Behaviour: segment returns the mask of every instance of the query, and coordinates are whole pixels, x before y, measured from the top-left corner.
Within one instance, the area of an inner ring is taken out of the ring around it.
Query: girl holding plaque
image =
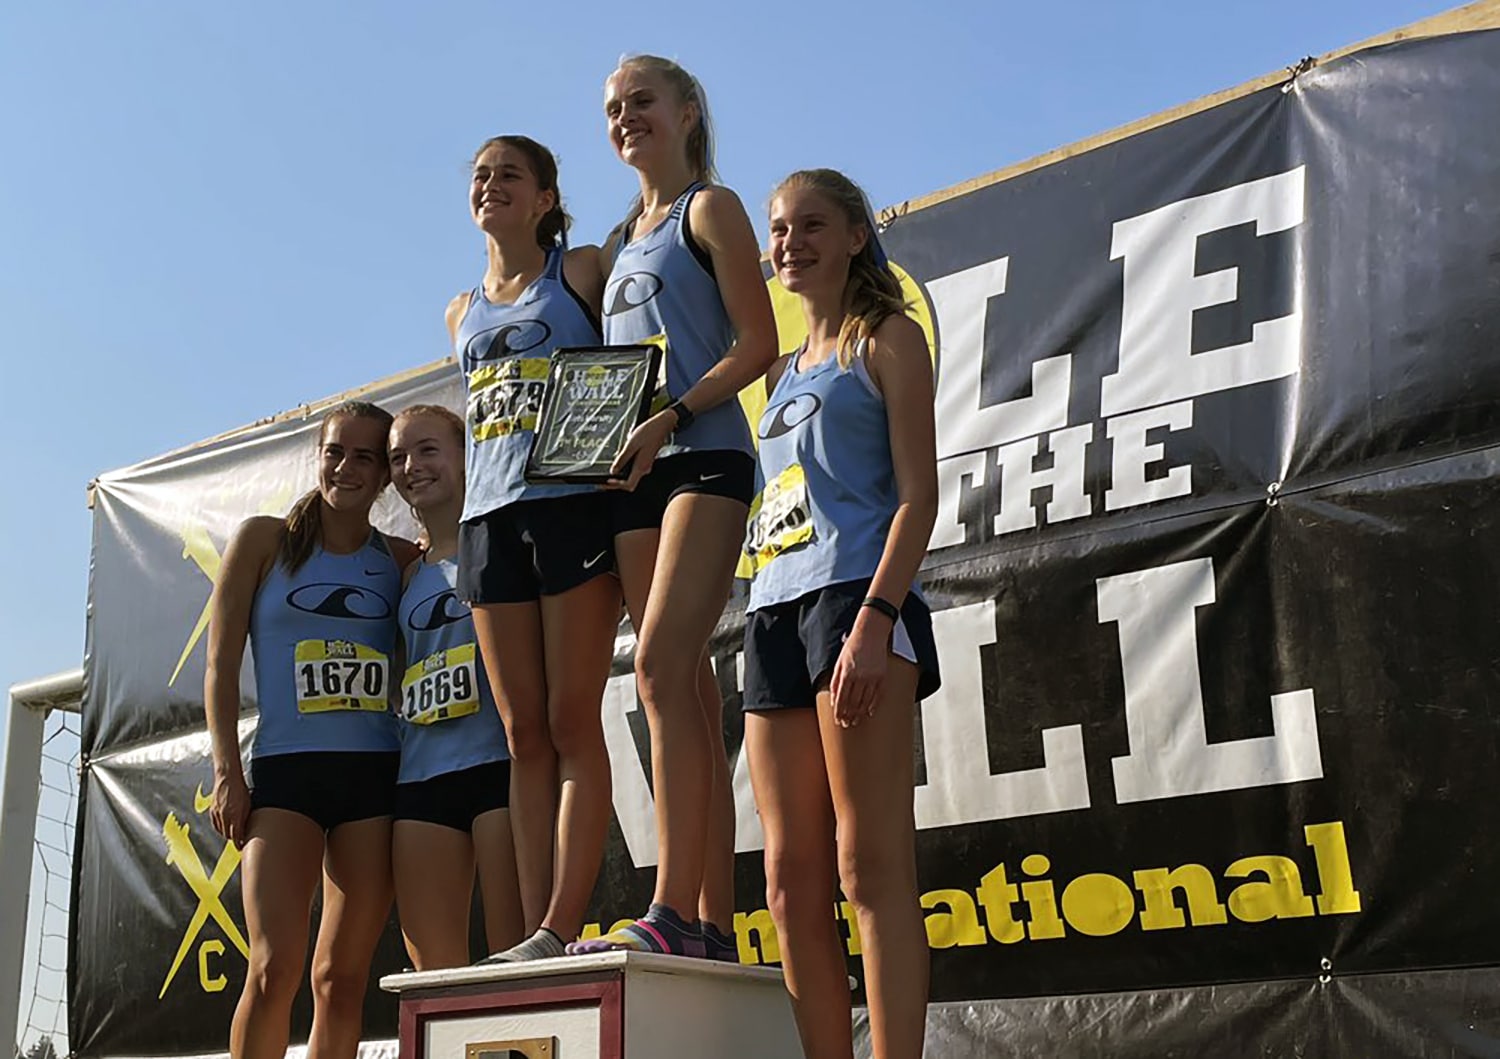
[[[659,859],[654,901],[640,921],[619,931],[569,947],[571,952],[627,948],[738,959],[732,935],[733,806],[721,721],[722,705],[705,650],[728,597],[754,480],[754,448],[736,394],[759,378],[775,357],[776,331],[752,226],[734,192],[714,184],[712,135],[706,99],[697,80],[671,60],[639,55],[624,61],[604,85],[608,134],[618,156],[637,173],[640,193],[626,220],[611,236],[604,251],[612,264],[604,295],[604,339],[611,344],[664,341],[668,406],[634,431],[616,463],[615,545],[622,587],[636,634],[636,683],[650,727]]]
[[[800,299],[809,337],[799,350],[781,358],[767,374],[768,405],[758,424],[761,488],[744,548],[754,570],[745,636],[745,748],[764,832],[767,892],[800,1034],[809,1059],[851,1058],[850,1000],[843,951],[828,897],[839,884],[855,911],[862,943],[873,1052],[880,1059],[917,1059],[922,1053],[929,951],[917,885],[914,846],[912,738],[915,702],[938,688],[939,677],[930,614],[915,582],[935,518],[937,496],[931,359],[922,329],[907,315],[899,282],[888,267],[861,191],[843,174],[822,169],[792,173],[771,198],[769,256],[779,282]]]
[[[280,1057],[286,1052],[292,1003],[304,974],[311,904],[321,879],[322,913],[312,965],[313,1017],[309,1047],[315,1055],[353,1057],[360,1039],[361,1019],[371,960],[391,904],[391,826],[399,752],[396,722],[388,707],[402,566],[416,555],[411,543],[386,537],[369,525],[370,510],[390,479],[386,444],[392,416],[374,405],[351,401],[328,412],[319,431],[318,487],[298,500],[286,518],[256,517],[242,523],[226,549],[212,595],[205,697],[215,776],[210,819],[216,831],[243,850],[242,889],[249,948],[248,971],[231,1027],[230,1050],[234,1057]],[[248,784],[241,763],[238,732],[241,660],[249,639],[259,711]]]
[[[608,496],[595,486],[527,483],[523,472],[543,399],[550,355],[557,347],[597,345],[602,276],[597,247],[565,250],[566,216],[560,198],[555,159],[545,147],[524,136],[508,135],[486,141],[474,158],[470,188],[470,213],[487,240],[488,264],[481,285],[452,299],[446,318],[467,383],[467,488],[458,535],[458,595],[470,604],[481,655],[506,729],[511,759],[509,799],[526,939],[490,958],[503,962],[558,956],[578,931],[599,870],[610,811],[611,779],[599,712],[621,608],[616,578]]]
[[[458,527],[464,500],[464,421],[444,406],[418,405],[399,412],[390,431],[391,482],[424,526],[425,552],[405,569],[398,617],[405,648],[404,671],[400,682],[401,760],[395,795],[393,862],[397,907],[407,949],[417,971],[469,964],[469,915],[477,867],[489,951],[502,951],[521,940],[522,926],[508,804],[509,764],[504,731],[477,649],[470,609],[456,599]]]

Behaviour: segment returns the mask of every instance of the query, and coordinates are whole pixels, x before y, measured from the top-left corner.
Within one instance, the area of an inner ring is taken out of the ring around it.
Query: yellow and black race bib
[[[814,528],[804,469],[798,464],[791,464],[767,484],[751,504],[744,553],[752,572],[757,572],[786,550],[814,539]]]
[[[467,416],[475,442],[535,429],[538,415],[542,406],[549,366],[548,360],[539,358],[519,358],[477,368],[469,374]]]
[[[434,653],[408,668],[403,678],[401,716],[409,723],[427,725],[476,713],[480,707],[477,677],[475,644],[470,643]]]
[[[384,654],[366,645],[341,640],[302,640],[295,645],[294,660],[297,705],[299,713],[315,713],[339,710],[384,712],[388,709],[387,694],[388,660]]]

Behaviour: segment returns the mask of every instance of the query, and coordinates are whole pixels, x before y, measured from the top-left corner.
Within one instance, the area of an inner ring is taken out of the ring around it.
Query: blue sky
[[[466,214],[466,162],[478,142],[497,132],[526,131],[557,150],[577,241],[598,241],[627,206],[635,180],[607,148],[600,106],[603,80],[623,53],[648,50],[678,58],[704,81],[720,134],[719,167],[764,231],[763,204],[771,185],[792,167],[839,166],[864,183],[877,207],[914,197],[1444,10],[1442,0],[1169,0],[1153,3],[871,2],[797,5],[422,3],[84,3],[56,0],[0,8],[0,446],[7,470],[0,543],[7,571],[0,614],[0,686],[72,667],[82,658],[90,528],[84,490],[91,477],[444,354],[443,305],[480,275],[484,249]]]

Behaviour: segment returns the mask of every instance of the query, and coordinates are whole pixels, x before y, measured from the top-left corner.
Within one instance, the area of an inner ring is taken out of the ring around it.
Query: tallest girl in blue
[[[639,55],[624,61],[605,83],[605,107],[609,137],[619,157],[636,171],[641,195],[604,250],[613,261],[604,297],[604,339],[610,344],[665,340],[669,407],[637,428],[616,465],[625,489],[616,495],[616,552],[626,604],[637,633],[636,679],[650,729],[659,858],[653,906],[636,924],[575,949],[621,947],[738,958],[727,934],[732,928],[733,805],[722,728],[722,704],[706,656],[707,643],[728,598],[754,479],[753,446],[736,394],[763,374],[776,355],[776,332],[752,226],[735,193],[713,183],[712,138],[706,100],[698,81],[671,60]]]

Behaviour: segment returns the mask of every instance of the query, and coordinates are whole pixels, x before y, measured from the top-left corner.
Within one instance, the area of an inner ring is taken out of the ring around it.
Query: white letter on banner
[[[933,613],[934,636],[939,645],[944,682],[940,690],[924,702],[921,713],[928,781],[915,791],[915,824],[922,829],[1086,808],[1090,805],[1085,767],[1081,724],[1042,730],[1045,767],[992,775],[988,760],[980,648],[995,643],[995,602],[988,601]]]
[[[961,500],[965,488],[978,488],[984,486],[987,472],[988,452],[982,451],[940,460],[937,465],[939,496],[934,528],[927,544],[930,551],[965,543],[965,525],[961,518]]]
[[[1124,803],[1273,785],[1323,777],[1312,689],[1304,689],[1271,696],[1274,735],[1208,744],[1198,658],[1195,609],[1216,602],[1212,559],[1203,558],[1096,580],[1099,623],[1117,622],[1124,680],[1125,708],[1130,754],[1113,760],[1117,802]]]
[[[1198,309],[1229,303],[1238,297],[1238,268],[1229,268],[1203,275],[1194,275],[1198,239],[1203,235],[1254,221],[1258,237],[1301,225],[1304,215],[1305,166],[1199,197],[1186,199],[1113,225],[1111,260],[1123,258],[1123,300],[1118,372],[1102,379],[1101,415],[1109,416],[1283,377],[1298,372],[1301,352],[1301,307],[1283,317],[1254,323],[1249,343],[1193,354],[1191,348],[1193,314]]]
[[[1175,432],[1192,427],[1193,406],[1190,400],[1109,419],[1106,425],[1106,435],[1113,440],[1111,486],[1105,493],[1105,511],[1114,511],[1192,493],[1191,466],[1186,464],[1172,467],[1165,476],[1148,480],[1145,476],[1146,467],[1163,459],[1163,444],[1146,444],[1147,430],[1165,427]]]
[[[653,797],[628,723],[628,714],[637,709],[634,673],[627,673],[608,679],[602,703],[603,730],[610,759],[613,805],[629,855],[635,867],[655,866],[658,856]]]
[[[735,808],[735,849],[736,853],[758,851],[764,849],[764,837],[762,824],[755,804],[748,762],[748,755],[742,740],[739,751],[731,762],[731,784]],[[743,695],[745,662],[743,651],[735,653],[735,670],[738,688]]]
[[[1031,491],[1048,485],[1052,486],[1052,497],[1047,506],[1047,517],[1050,524],[1092,515],[1092,499],[1085,490],[1085,449],[1093,436],[1094,426],[1090,423],[1056,431],[1046,436],[1048,448],[1053,457],[1053,467],[1042,471],[1033,470],[1033,463],[1039,452],[1040,438],[1030,437],[1001,447],[997,452],[1001,468],[1001,507],[995,521],[996,535],[1035,527],[1039,519],[1031,501]]]
[[[979,405],[985,356],[984,337],[988,299],[1005,293],[1009,258],[1004,257],[926,282],[937,319],[940,344],[940,368],[936,394],[937,454],[940,459],[982,449],[1066,426],[1071,376],[1071,355],[1042,359],[1031,366],[1032,396],[983,407]]]

